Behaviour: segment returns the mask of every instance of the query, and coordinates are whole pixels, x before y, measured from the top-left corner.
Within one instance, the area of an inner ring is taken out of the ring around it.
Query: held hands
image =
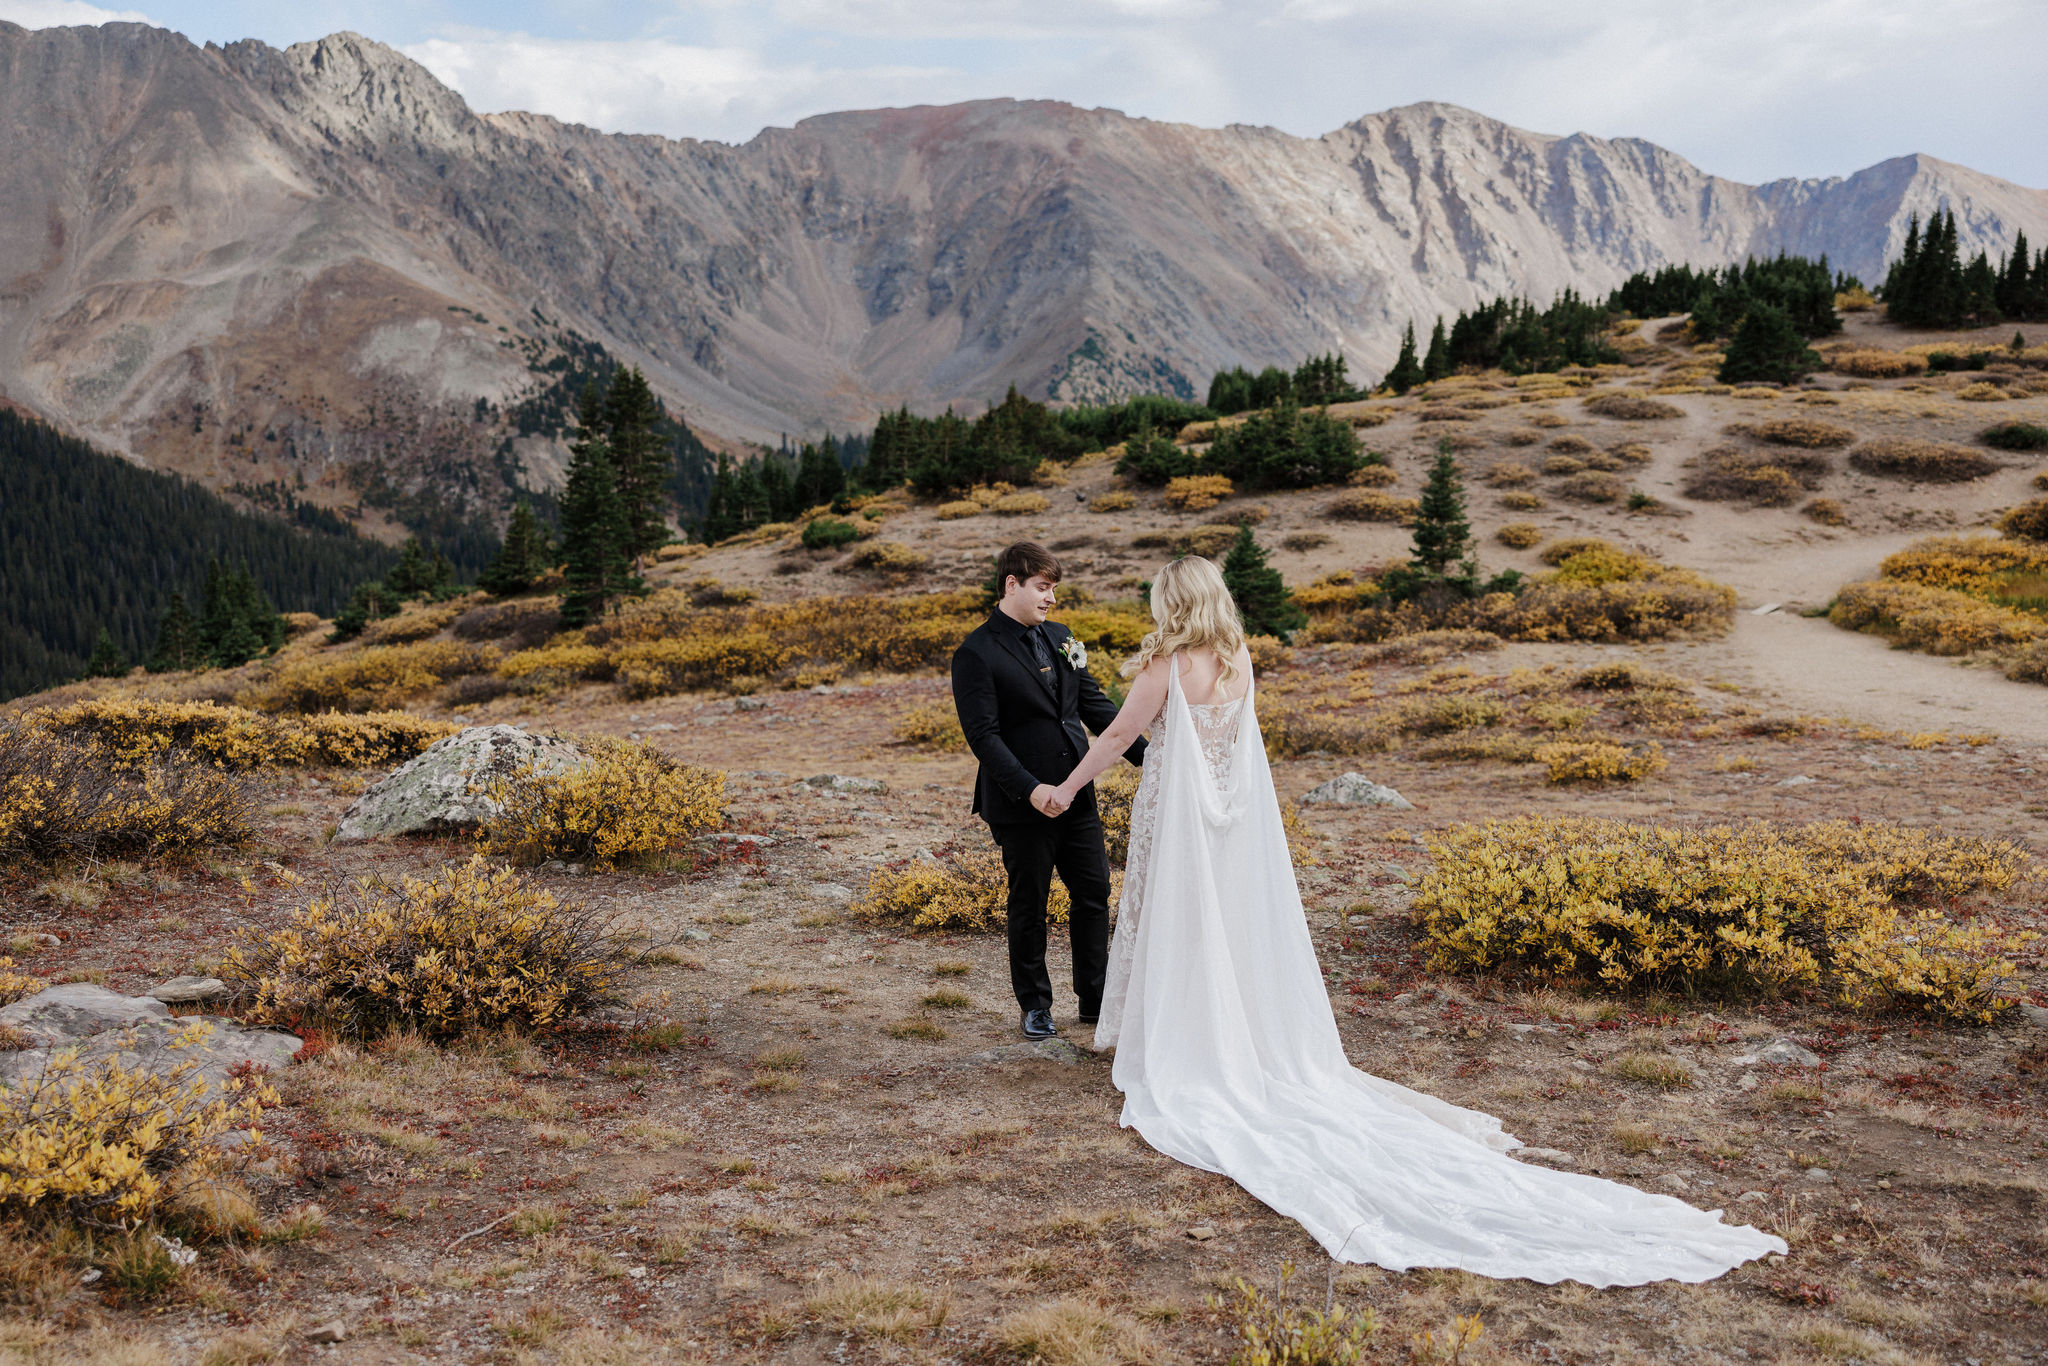
[[[1031,803],[1044,817],[1053,818],[1064,813],[1072,804],[1073,796],[1058,788],[1042,783],[1034,788],[1030,796]]]

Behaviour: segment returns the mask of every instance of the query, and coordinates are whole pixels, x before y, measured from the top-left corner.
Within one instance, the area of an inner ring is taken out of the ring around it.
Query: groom
[[[1001,852],[1008,879],[1007,929],[1012,982],[1022,1013],[1021,1030],[1027,1038],[1050,1038],[1058,1033],[1051,1016],[1052,988],[1046,965],[1046,906],[1055,869],[1071,895],[1070,936],[1080,1023],[1093,1024],[1099,1015],[1108,955],[1110,872],[1092,785],[1083,789],[1071,808],[1060,809],[1053,788],[1077,767],[1089,744],[1083,724],[1100,734],[1118,711],[1085,667],[1086,651],[1064,626],[1047,621],[1062,570],[1051,552],[1033,542],[1018,542],[997,557],[1001,599],[988,621],[969,635],[952,658],[952,691],[965,739],[979,762],[973,808],[987,823]],[[1141,738],[1125,753],[1129,762],[1141,763],[1145,742]]]

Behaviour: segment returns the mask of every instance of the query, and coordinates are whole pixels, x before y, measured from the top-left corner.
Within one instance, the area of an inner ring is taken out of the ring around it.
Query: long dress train
[[[1198,707],[1185,702],[1176,659],[1133,809],[1130,850],[1095,1046],[1115,1048],[1112,1081],[1126,1095],[1121,1122],[1182,1163],[1229,1176],[1271,1208],[1300,1222],[1335,1259],[1394,1268],[1452,1267],[1494,1277],[1607,1286],[1710,1279],[1751,1258],[1787,1250],[1782,1240],[1674,1199],[1588,1176],[1527,1165],[1505,1154],[1520,1144],[1493,1118],[1353,1069],[1343,1050],[1305,921],[1252,697]]]

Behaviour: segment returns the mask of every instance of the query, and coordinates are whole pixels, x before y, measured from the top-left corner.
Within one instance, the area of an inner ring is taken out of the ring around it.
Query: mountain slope
[[[0,162],[0,394],[107,445],[216,484],[306,481],[315,496],[350,504],[364,467],[489,505],[512,479],[542,487],[559,477],[559,444],[504,418],[591,342],[640,365],[694,421],[745,439],[862,425],[881,407],[984,401],[1010,384],[1075,400],[1201,386],[1218,366],[1280,362],[1335,347],[1366,375],[1390,362],[1401,329],[1503,292],[1604,291],[1638,269],[1796,249],[1875,277],[1912,212],[1954,206],[1966,249],[2001,249],[2022,226],[2048,239],[2048,196],[1926,157],[1905,157],[1842,179],[1746,186],[1714,177],[1648,142],[1532,134],[1453,106],[1427,103],[1369,116],[1316,140],[1259,128],[1198,129],[1052,103],[1010,101],[825,115],[738,146],[610,134],[529,114],[479,115],[408,58],[349,33],[279,51],[251,41],[215,49],[142,25],[27,31],[0,23],[0,119],[11,154]]]

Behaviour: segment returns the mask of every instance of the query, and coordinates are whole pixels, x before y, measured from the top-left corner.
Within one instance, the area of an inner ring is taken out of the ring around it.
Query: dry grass
[[[1675,405],[1657,400],[1624,393],[1607,393],[1588,399],[1583,405],[1584,410],[1595,415],[1624,420],[1663,420],[1681,418],[1685,411]]]
[[[1869,474],[1929,483],[1967,482],[1988,475],[1998,468],[1996,463],[1978,451],[1952,443],[1900,437],[1885,437],[1867,441],[1850,452],[1848,459],[1852,467]]]
[[[904,1342],[943,1326],[950,1311],[950,1293],[942,1288],[935,1292],[918,1285],[876,1277],[844,1276],[821,1287],[803,1302],[804,1312],[853,1335]]]
[[[1805,448],[1833,448],[1849,446],[1857,439],[1854,431],[1840,425],[1803,417],[1790,417],[1751,423],[1732,423],[1725,429],[1729,435],[1742,436],[1771,444]]]
[[[1154,1351],[1150,1336],[1143,1326],[1118,1311],[1076,1298],[1065,1298],[1011,1313],[996,1326],[996,1340],[1014,1356],[1045,1366],[1110,1366],[1149,1361]]]

